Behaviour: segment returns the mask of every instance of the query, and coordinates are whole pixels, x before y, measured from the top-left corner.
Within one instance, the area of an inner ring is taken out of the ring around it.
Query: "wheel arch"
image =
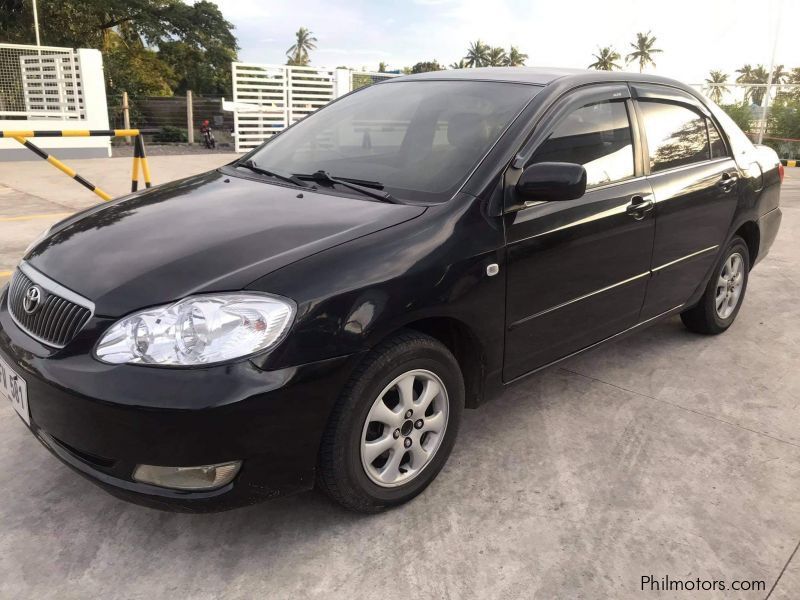
[[[757,259],[760,246],[760,231],[758,225],[753,221],[746,221],[738,227],[733,236],[739,236],[744,240],[748,248],[750,269],[751,267],[751,270]]]
[[[456,318],[448,316],[425,316],[405,323],[382,337],[382,341],[391,337],[402,331],[412,330],[429,336],[441,342],[454,356],[459,365],[464,379],[465,391],[465,404],[467,408],[475,408],[480,404],[483,398],[484,381],[486,374],[486,359],[483,344],[473,330],[464,322]]]

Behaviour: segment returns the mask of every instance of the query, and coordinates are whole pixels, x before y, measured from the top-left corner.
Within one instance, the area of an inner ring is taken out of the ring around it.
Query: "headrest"
[[[484,146],[488,139],[489,133],[488,126],[483,116],[476,113],[457,113],[450,117],[447,129],[447,138],[450,145],[461,148],[480,146]]]

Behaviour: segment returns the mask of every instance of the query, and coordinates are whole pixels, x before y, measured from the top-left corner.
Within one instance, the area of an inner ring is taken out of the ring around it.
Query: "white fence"
[[[390,74],[357,72],[346,69],[334,69],[237,62],[232,65],[235,148],[237,152],[245,152],[257,146],[270,137],[335,99],[357,88],[394,76]]]
[[[2,44],[0,48],[0,117],[74,119],[80,119],[84,117],[83,95],[81,86],[80,59],[77,51],[71,49],[47,47],[16,46]]]
[[[98,50],[7,44],[0,44],[0,130],[108,129],[108,116],[101,54]],[[110,152],[109,138],[65,138],[43,138],[35,143],[43,147],[68,149],[68,152],[56,152],[56,156],[108,156]],[[0,139],[0,159],[31,158],[36,157],[13,140]]]

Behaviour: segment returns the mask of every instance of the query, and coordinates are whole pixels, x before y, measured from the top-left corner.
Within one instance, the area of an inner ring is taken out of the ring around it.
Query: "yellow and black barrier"
[[[111,196],[81,176],[72,169],[53,156],[31,142],[28,138],[37,137],[94,137],[98,136],[121,137],[134,137],[134,151],[131,192],[137,191],[139,180],[139,172],[141,172],[146,188],[151,187],[150,173],[142,133],[152,133],[156,131],[133,129],[115,129],[113,130],[0,130],[0,138],[12,138],[57,168],[106,201],[111,200]]]
[[[796,160],[782,159],[781,161],[784,166],[789,167],[800,167],[800,160]]]

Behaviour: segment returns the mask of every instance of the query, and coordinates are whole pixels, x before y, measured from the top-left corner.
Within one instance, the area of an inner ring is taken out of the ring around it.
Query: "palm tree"
[[[766,85],[769,80],[769,72],[767,68],[760,64],[750,71],[749,81],[745,81],[745,83],[750,83],[759,85],[761,87],[751,87],[746,90],[746,98],[748,98],[754,103],[760,106],[762,105],[766,91]]]
[[[730,91],[726,84],[728,80],[728,74],[718,70],[713,70],[709,72],[709,77],[705,79],[706,84],[708,84],[706,91],[710,99],[717,104],[721,104],[722,96]]]
[[[460,69],[467,68],[467,65],[464,59],[462,59],[457,62],[454,62],[449,65],[450,70],[451,69]]]
[[[305,27],[301,27],[296,33],[296,42],[285,52],[289,59],[286,64],[298,66],[302,66],[306,65],[310,62],[309,51],[316,49],[317,38]]]
[[[753,87],[747,88],[745,97],[751,99],[755,104],[762,105],[766,92],[766,86],[770,81],[768,68],[758,64],[755,69],[746,64],[739,72],[745,69],[750,69],[741,77],[736,80],[742,79],[742,83],[758,84],[761,87]],[[791,74],[784,70],[784,65],[778,65],[774,67],[772,77],[772,83],[777,84],[783,83]]]
[[[734,72],[738,74],[735,81],[740,84],[752,83],[753,75],[753,67],[749,64],[745,64]],[[750,96],[750,88],[744,86],[744,101],[745,103],[749,100]]]
[[[519,51],[517,47],[512,45],[509,50],[505,64],[508,66],[524,66],[525,62],[528,58],[528,55]]]
[[[606,47],[598,48],[598,53],[592,55],[596,61],[588,66],[589,69],[593,69],[607,71],[612,71],[616,69],[621,69],[621,66],[615,62],[621,58],[621,56],[612,46]]]
[[[638,62],[640,73],[649,64],[656,66],[652,56],[653,54],[662,52],[664,51],[653,47],[656,41],[656,37],[651,35],[650,30],[646,33],[637,32],[637,38],[636,42],[629,45],[635,50],[626,56],[626,63]]]
[[[753,68],[750,64],[746,64],[738,70],[734,71],[740,75],[736,79],[736,83],[748,83],[752,77]]]
[[[505,50],[501,47],[493,47],[489,50],[487,66],[493,67],[504,66],[507,62],[507,56]]]
[[[489,57],[490,47],[479,39],[476,41],[471,43],[464,58],[468,67],[480,67],[484,66],[488,63]]]

